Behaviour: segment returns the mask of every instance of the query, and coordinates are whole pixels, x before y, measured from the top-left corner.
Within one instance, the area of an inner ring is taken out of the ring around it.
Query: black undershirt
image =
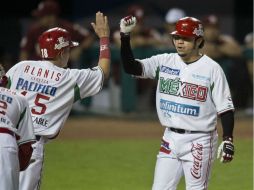
[[[121,33],[121,49],[120,47],[121,54],[121,58],[123,65],[124,70],[126,73],[138,76],[141,76],[142,74],[142,67],[141,63],[135,60],[131,49],[130,40],[130,35],[128,34]]]
[[[226,137],[233,137],[234,121],[234,112],[232,110],[225,112],[220,115],[221,119],[221,122],[223,130],[223,138]]]

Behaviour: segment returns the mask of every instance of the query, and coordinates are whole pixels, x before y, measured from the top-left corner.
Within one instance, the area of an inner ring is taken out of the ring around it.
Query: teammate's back
[[[15,91],[5,88],[6,77],[2,77],[3,72],[0,68],[0,169],[0,189],[17,190],[19,185],[19,172],[25,170],[29,163],[32,153],[31,144],[35,142],[35,138],[33,130],[32,120],[29,108],[28,103],[25,98],[19,95]]]
[[[48,61],[22,61],[9,70],[7,74],[11,82],[11,89],[15,89],[20,92],[28,99],[34,123],[35,133],[37,135],[41,135],[51,137],[57,134],[60,129],[67,118],[71,109],[73,103],[81,98],[91,96],[99,92],[103,84],[103,71],[98,67],[91,69],[85,69],[81,70],[75,69],[67,69],[61,68]]]
[[[30,121],[31,118],[29,110],[28,104],[25,98],[17,94],[16,91],[11,90],[3,87],[0,87],[0,128],[5,128],[13,132],[18,140],[17,139],[17,144],[21,144],[25,142],[32,141],[34,141],[34,135],[33,130],[32,123],[27,121],[28,120]],[[28,117],[29,118],[24,118],[24,117]]]

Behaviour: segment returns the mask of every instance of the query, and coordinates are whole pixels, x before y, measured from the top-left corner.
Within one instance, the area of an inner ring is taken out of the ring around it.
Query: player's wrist
[[[223,141],[228,141],[233,142],[233,136],[223,136]]]
[[[103,35],[99,36],[100,40],[102,38],[109,38],[109,35]]]
[[[108,40],[109,42],[109,37],[107,36],[103,36],[101,37],[100,38],[100,42],[101,44],[101,40]]]
[[[106,59],[110,59],[111,56],[110,53],[109,43],[110,45],[109,37],[105,36],[106,37],[101,37],[100,40],[100,57],[99,57],[100,59],[104,58]]]
[[[120,32],[120,36],[123,37],[129,37],[130,36],[130,32],[126,33],[122,32]]]

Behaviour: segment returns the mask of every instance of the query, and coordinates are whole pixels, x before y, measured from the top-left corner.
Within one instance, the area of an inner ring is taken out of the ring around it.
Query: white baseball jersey
[[[11,84],[10,88],[19,91],[28,99],[32,115],[35,134],[38,135],[50,137],[57,135],[65,122],[71,110],[73,103],[78,100],[98,93],[102,87],[104,77],[103,72],[99,66],[89,69],[77,70],[79,69],[66,69],[58,67],[49,61],[21,61],[14,66],[7,72],[7,76],[11,79]]]
[[[35,140],[34,132],[31,115],[30,112],[27,100],[23,97],[19,95],[14,91],[6,88],[0,87],[0,127],[7,128],[15,133],[21,138],[17,141],[18,145]]]
[[[185,64],[177,53],[166,54],[166,53],[141,60],[137,60],[142,63],[143,69],[142,77],[147,78],[154,78],[158,77],[158,82],[156,96],[156,104],[158,116],[162,126],[171,127],[194,131],[210,131],[214,130],[217,122],[217,115],[226,111],[234,109],[228,84],[224,73],[221,67],[217,63],[204,54],[200,59],[190,64]]]
[[[32,120],[28,104],[26,99],[16,94],[16,92],[12,90],[0,87],[0,128],[6,128],[10,131],[14,132],[19,137],[19,141],[12,135],[0,132],[0,189],[16,190],[19,189],[19,172],[20,170],[18,156],[18,145],[29,142],[35,141],[35,137],[33,131]]]

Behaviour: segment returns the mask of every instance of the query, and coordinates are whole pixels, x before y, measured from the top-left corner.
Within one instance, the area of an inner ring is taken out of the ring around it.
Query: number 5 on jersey
[[[31,113],[37,115],[41,115],[45,113],[47,108],[47,106],[41,102],[44,100],[48,101],[50,98],[50,97],[38,93],[36,96],[35,100],[34,101],[35,106],[36,104],[36,108],[32,108],[31,111]],[[24,90],[21,94],[25,96],[28,93],[25,91]],[[39,109],[36,109],[37,108]]]

